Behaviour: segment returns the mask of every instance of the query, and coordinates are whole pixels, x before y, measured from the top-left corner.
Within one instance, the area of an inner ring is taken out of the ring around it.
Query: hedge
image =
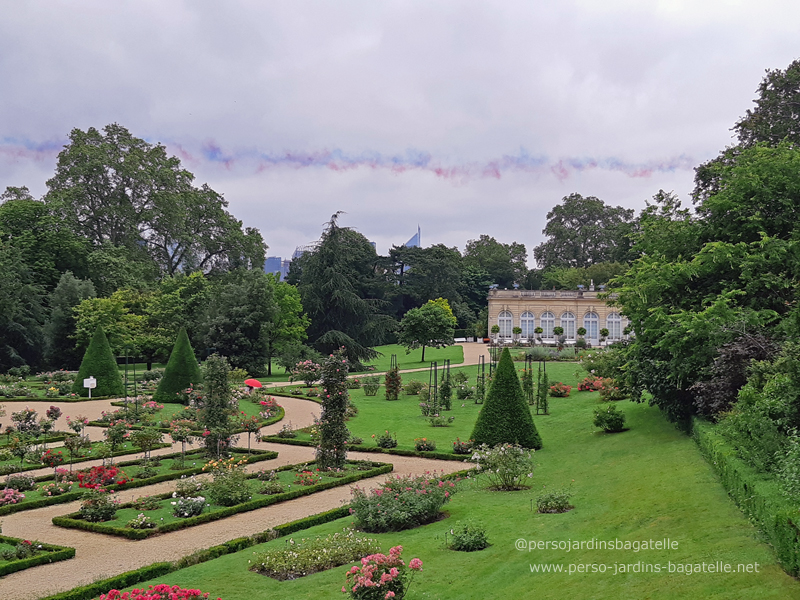
[[[11,561],[4,565],[0,565],[0,577],[29,568],[44,564],[70,559],[75,556],[75,549],[71,547],[58,546],[39,542],[42,547],[42,551],[35,555],[27,558]],[[15,545],[23,541],[22,539],[5,536],[0,535],[0,543],[6,543]]]
[[[79,489],[57,496],[52,496],[31,501],[8,505],[0,507],[0,516],[47,506],[79,500],[86,490]],[[123,485],[111,485],[106,488],[113,491],[127,490],[142,487],[201,473],[203,468],[201,466],[161,474],[150,478],[135,479]],[[278,452],[254,449],[245,459],[248,464],[277,458]],[[137,466],[141,461],[137,460],[118,462],[115,467]],[[36,483],[54,480],[53,474],[35,478]],[[179,457],[181,452],[158,456],[159,459]],[[247,450],[235,448],[230,451],[237,454],[245,454]]]
[[[151,536],[178,530],[214,521],[237,514],[254,510],[321,491],[355,482],[367,478],[390,472],[394,469],[391,464],[372,463],[374,468],[310,486],[296,487],[290,491],[259,498],[233,506],[158,526],[154,529],[140,530],[125,528],[111,527],[103,523],[88,522],[79,518],[79,512],[52,518],[53,524],[58,526],[114,535],[133,540],[145,539]],[[277,470],[289,470],[308,463],[301,463],[301,465],[286,465]],[[163,499],[173,497],[170,491],[153,497]],[[130,508],[132,503],[119,505],[119,508]],[[251,474],[250,478],[254,478],[257,474]]]
[[[124,589],[157,577],[161,577],[196,564],[200,564],[227,554],[231,554],[264,542],[345,517],[349,515],[349,507],[340,507],[328,511],[300,519],[248,537],[238,538],[210,548],[196,552],[171,563],[166,562],[156,563],[100,581],[41,599],[42,600],[90,600],[112,589]]]
[[[790,503],[782,493],[779,484],[775,479],[757,471],[738,457],[735,450],[715,429],[710,423],[695,419],[692,425],[692,434],[701,452],[716,471],[728,493],[747,516],[758,525],[773,547],[781,565],[792,576],[800,575],[800,515],[795,504]]]
[[[452,453],[448,453],[433,451],[416,451],[393,448],[383,448],[376,446],[352,445],[348,447],[349,452],[379,453],[403,456],[414,456],[431,459],[469,462],[467,455],[459,455]],[[317,443],[307,440],[299,440],[291,438],[283,438],[276,436],[263,436],[261,441],[281,444],[302,446],[315,447]]]

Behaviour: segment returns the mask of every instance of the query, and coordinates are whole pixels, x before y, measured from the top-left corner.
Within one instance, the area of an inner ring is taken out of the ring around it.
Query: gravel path
[[[77,511],[80,501],[16,513],[2,518],[3,535],[74,547],[77,551],[74,559],[32,568],[3,577],[0,581],[0,600],[33,600],[156,562],[176,560],[190,553],[240,537],[257,533],[283,523],[338,507],[350,497],[349,486],[343,486],[216,521],[139,541],[52,526],[52,517]],[[395,474],[416,474],[426,471],[452,472],[463,469],[465,465],[460,462],[352,452],[349,456],[354,459],[375,460],[393,463]],[[275,434],[285,422],[291,421],[294,428],[301,428],[312,424],[314,415],[320,415],[320,404],[296,398],[281,397],[280,402],[286,412],[285,420],[261,430],[266,434]],[[253,443],[252,447],[280,452],[278,458],[248,466],[248,470],[271,468],[314,459],[314,448],[267,443]],[[31,402],[27,405],[42,413],[51,405],[58,405],[64,411],[57,428],[66,429],[65,415],[95,418],[103,411],[113,410],[109,400],[83,403]],[[122,492],[120,499],[127,502],[137,497],[174,490],[174,482],[163,483]],[[386,476],[365,479],[358,484],[365,487],[376,487]],[[103,440],[102,428],[88,427],[87,432],[92,440]],[[181,445],[177,444],[173,447],[154,451],[154,455],[178,451]],[[467,361],[467,348],[484,345],[469,344],[465,346],[465,365]],[[470,358],[477,362],[477,351],[470,351]],[[101,462],[93,461],[80,464],[81,468]],[[48,474],[50,470],[44,469],[31,474]]]

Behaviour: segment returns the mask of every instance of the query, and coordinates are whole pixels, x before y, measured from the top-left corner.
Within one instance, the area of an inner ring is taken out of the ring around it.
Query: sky
[[[611,205],[639,209],[661,189],[674,192],[690,207],[694,168],[733,142],[731,127],[751,106],[765,69],[785,69],[800,53],[797,31],[800,3],[789,1],[649,0],[347,1],[264,2],[259,0],[51,1],[0,0],[0,188],[25,185],[38,197],[44,194],[69,131],[120,123],[138,137],[165,145],[197,178],[225,196],[231,213],[263,234],[270,256],[290,256],[295,247],[315,241],[333,213],[344,210],[339,222],[365,234],[383,255],[421,229],[423,246],[440,243],[464,249],[466,242],[487,233],[503,243],[525,243],[533,267],[533,248],[542,241],[547,212],[570,193],[595,196]]]

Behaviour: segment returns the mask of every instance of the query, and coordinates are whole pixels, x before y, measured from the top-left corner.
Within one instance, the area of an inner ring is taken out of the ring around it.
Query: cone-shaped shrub
[[[200,370],[185,328],[181,328],[167,364],[165,371],[153,396],[154,401],[162,403],[181,403],[177,393],[188,388],[192,384],[199,384],[202,380]]]
[[[517,444],[523,447],[539,450],[542,446],[541,439],[533,422],[529,407],[526,402],[509,350],[504,348],[492,383],[478,417],[471,437],[476,445],[485,444],[492,446],[503,443]]]
[[[98,326],[83,357],[72,392],[82,397],[88,397],[90,391],[82,386],[85,378],[94,377],[97,381],[96,387],[92,392],[92,397],[107,396],[123,396],[125,392],[121,375],[106,336],[101,326]]]

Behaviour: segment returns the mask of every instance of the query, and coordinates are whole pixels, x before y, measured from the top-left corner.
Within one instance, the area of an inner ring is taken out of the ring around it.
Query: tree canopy
[[[424,361],[425,347],[439,348],[454,344],[454,328],[456,324],[456,320],[446,300],[440,298],[436,300],[431,300],[419,308],[414,308],[407,312],[400,323],[398,334],[398,340],[401,345],[406,346],[407,352],[422,347],[422,361]]]

